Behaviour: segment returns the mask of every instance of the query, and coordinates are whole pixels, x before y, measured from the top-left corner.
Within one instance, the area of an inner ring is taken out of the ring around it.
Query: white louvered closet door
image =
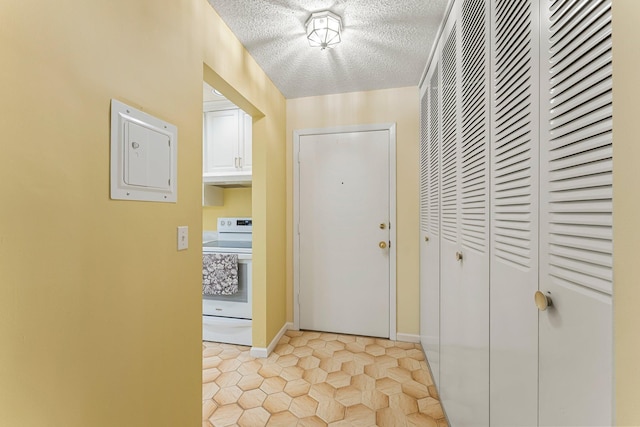
[[[489,158],[488,154],[489,130],[489,99],[488,6],[486,0],[464,0],[454,6],[453,16],[458,18],[445,26],[441,63],[442,102],[441,107],[442,168],[441,219],[441,322],[440,395],[452,426],[480,426],[489,424],[489,202]]]
[[[439,348],[440,338],[439,334],[440,302],[440,151],[439,128],[439,78],[438,65],[434,62],[427,76],[426,85],[421,98],[421,164],[420,201],[421,205],[420,262],[420,303],[422,308],[420,321],[421,341],[430,365],[434,382],[439,386]]]
[[[490,315],[491,369],[491,425],[496,426],[537,425],[538,368],[538,311],[532,300],[538,286],[538,194],[539,70],[539,5],[537,0],[496,0],[492,2],[491,14],[492,62],[491,161],[491,311]]]
[[[553,306],[539,314],[540,425],[612,425],[612,193],[611,0],[556,1],[545,2],[542,12],[541,78],[542,94],[540,160],[541,164],[540,257],[540,290],[550,295]]]

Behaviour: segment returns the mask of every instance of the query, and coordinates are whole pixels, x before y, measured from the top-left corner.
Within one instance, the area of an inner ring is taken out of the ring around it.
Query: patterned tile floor
[[[287,331],[271,355],[265,359],[256,359],[249,355],[249,347],[207,342],[203,342],[203,427],[234,426],[250,427],[269,426],[365,426],[397,427],[422,426],[443,427],[447,424],[420,345],[365,337],[305,331]]]

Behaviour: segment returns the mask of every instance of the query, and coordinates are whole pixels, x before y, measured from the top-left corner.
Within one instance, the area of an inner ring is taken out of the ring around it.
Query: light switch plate
[[[180,250],[184,250],[188,249],[188,226],[179,226],[177,229],[177,249]]]

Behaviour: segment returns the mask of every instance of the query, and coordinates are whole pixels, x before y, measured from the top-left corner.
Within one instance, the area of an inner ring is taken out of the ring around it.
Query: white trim
[[[443,33],[445,24],[449,18],[455,2],[455,0],[449,0],[444,14],[437,31],[435,39],[430,51],[427,62],[418,84],[418,87],[422,87],[425,80],[434,57],[436,55],[439,43]]]
[[[293,325],[291,322],[286,322],[270,343],[267,348],[255,347],[251,347],[250,352],[250,356],[257,358],[267,358],[272,352],[275,348],[278,343],[287,330],[292,329]]]
[[[293,138],[293,236],[294,245],[293,252],[294,281],[293,292],[293,302],[294,316],[293,329],[299,330],[299,260],[299,247],[300,243],[298,230],[299,216],[299,159],[300,137],[307,135],[316,135],[355,132],[389,131],[389,198],[390,230],[389,297],[389,340],[396,340],[397,303],[396,296],[397,289],[396,282],[397,254],[396,231],[397,227],[396,214],[396,123],[381,123],[379,124],[357,125],[324,128],[302,129],[294,131]]]
[[[420,335],[412,334],[397,333],[396,341],[406,342],[415,343],[420,343],[421,339]]]

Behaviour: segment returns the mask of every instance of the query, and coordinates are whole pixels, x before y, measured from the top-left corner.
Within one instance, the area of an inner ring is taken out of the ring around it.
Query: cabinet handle
[[[239,167],[242,168],[243,166],[243,161],[242,157],[239,157]]]
[[[235,157],[234,160],[234,165],[237,169],[239,167],[238,164],[238,157]]]
[[[536,291],[534,295],[535,304],[540,311],[544,311],[550,306],[552,306],[552,302],[551,298],[547,295],[540,291]]]

